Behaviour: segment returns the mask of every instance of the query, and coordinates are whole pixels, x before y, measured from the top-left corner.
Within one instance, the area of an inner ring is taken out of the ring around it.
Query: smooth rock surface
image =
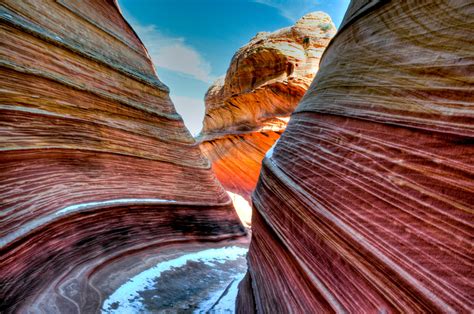
[[[257,181],[263,157],[285,129],[290,115],[309,86],[317,71],[321,55],[336,30],[331,18],[324,12],[313,12],[304,16],[292,26],[271,33],[263,32],[259,33],[246,45],[239,49],[233,57],[225,78],[218,79],[209,89],[205,97],[206,112],[201,133],[198,138],[203,153],[212,163],[213,170],[220,181],[229,192],[239,195],[248,201]]]
[[[168,94],[168,89],[157,77],[147,52],[140,40],[122,16],[115,1],[96,0],[74,1],[27,1],[5,0],[0,3],[0,150],[0,312],[54,312],[71,313],[95,311],[100,304],[83,299],[66,298],[59,293],[61,285],[79,268],[85,278],[114,259],[129,253],[170,244],[180,244],[223,240],[242,236],[244,231],[232,206],[230,198],[212,173],[210,166],[176,112]],[[81,285],[73,287],[71,292],[81,295]],[[47,305],[39,307],[37,301],[48,299]]]
[[[474,306],[473,254],[474,162],[474,4],[470,1],[352,1],[342,27],[324,53],[317,76],[292,116],[288,126],[271,153],[264,160],[259,182],[253,195],[252,238],[249,253],[249,272],[240,286],[238,308],[240,313],[324,313],[329,312],[370,313],[405,312],[432,313],[472,313]]]

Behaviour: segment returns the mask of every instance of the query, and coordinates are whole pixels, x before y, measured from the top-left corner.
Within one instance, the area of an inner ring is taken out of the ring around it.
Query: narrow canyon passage
[[[289,27],[258,33],[234,53],[225,76],[213,82],[205,96],[205,116],[200,134],[194,139],[171,101],[169,89],[159,78],[147,48],[122,13],[116,0],[51,1],[1,0],[0,9],[0,313],[240,313],[474,313],[474,305],[474,27],[474,2],[470,0],[428,1],[352,0],[338,31],[328,13],[314,12],[299,16]]]

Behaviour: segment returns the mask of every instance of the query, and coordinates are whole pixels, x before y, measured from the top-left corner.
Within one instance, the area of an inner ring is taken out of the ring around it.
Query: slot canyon
[[[194,139],[170,98],[170,92],[143,41],[125,17],[117,0],[0,0],[0,25],[0,313],[472,313],[474,309],[473,227],[474,195],[474,2],[468,0],[406,1],[374,0],[352,0],[338,28],[329,15],[323,12],[304,13],[289,27],[259,33],[234,53],[225,75],[208,87],[201,131]]]

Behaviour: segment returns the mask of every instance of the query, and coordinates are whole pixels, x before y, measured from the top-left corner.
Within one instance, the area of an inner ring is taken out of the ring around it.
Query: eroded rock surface
[[[205,99],[206,113],[199,139],[202,151],[211,161],[214,172],[227,190],[249,200],[258,178],[262,160],[266,152],[280,136],[287,124],[290,115],[309,86],[317,71],[321,55],[335,32],[335,27],[328,15],[322,12],[314,12],[304,16],[292,26],[271,33],[263,32],[257,34],[249,43],[238,50],[234,56],[225,77],[218,80],[209,88]]]
[[[474,153],[474,86],[472,81],[474,70],[474,6],[472,1],[401,2],[397,1],[353,1],[340,30],[325,52],[317,76],[291,118],[287,128],[269,156],[264,159],[260,179],[253,197],[252,240],[249,253],[249,273],[240,286],[238,311],[268,313],[385,312],[472,312],[474,307],[473,263]]]
[[[2,217],[0,221],[0,312],[60,312],[64,313],[95,312],[100,308],[100,296],[94,293],[82,296],[81,292],[90,275],[116,258],[151,247],[208,240],[216,241],[241,236],[244,232],[227,194],[210,170],[210,166],[176,112],[168,95],[168,88],[159,81],[146,51],[141,42],[122,16],[116,2],[101,0],[73,1],[25,1],[5,0],[0,3],[1,36],[0,157],[0,204]],[[69,274],[82,278],[76,286],[68,285],[68,297],[62,284],[70,281]]]

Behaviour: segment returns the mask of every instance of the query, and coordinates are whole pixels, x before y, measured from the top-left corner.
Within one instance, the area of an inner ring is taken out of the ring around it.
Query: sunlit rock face
[[[144,46],[124,19],[115,1],[27,1],[5,0],[0,5],[1,35],[0,154],[0,204],[2,215],[0,222],[0,312],[94,312],[100,308],[100,296],[80,294],[90,275],[113,260],[147,248],[209,240],[216,241],[240,236],[244,232],[227,194],[213,175],[210,166],[176,112],[168,95],[168,88],[158,80]]]
[[[201,143],[201,148],[206,157],[210,159],[214,171],[220,181],[228,191],[238,194],[248,201],[257,181],[262,160],[266,152],[280,136],[287,124],[290,115],[311,83],[318,69],[318,65],[322,54],[336,30],[329,16],[322,12],[314,12],[304,16],[292,26],[271,33],[263,32],[257,34],[249,43],[238,50],[234,56],[225,77],[218,80],[209,88],[205,98],[206,112],[202,130],[198,139]]]
[[[474,88],[472,80],[474,68],[473,36],[474,8],[472,1],[401,2],[397,1],[353,1],[339,32],[325,51],[317,76],[296,110],[271,155],[264,159],[259,181],[253,197],[252,238],[249,255],[249,273],[240,286],[238,305],[240,313],[259,312],[265,313],[386,312],[472,312],[474,307],[473,262],[472,250],[474,194]]]

